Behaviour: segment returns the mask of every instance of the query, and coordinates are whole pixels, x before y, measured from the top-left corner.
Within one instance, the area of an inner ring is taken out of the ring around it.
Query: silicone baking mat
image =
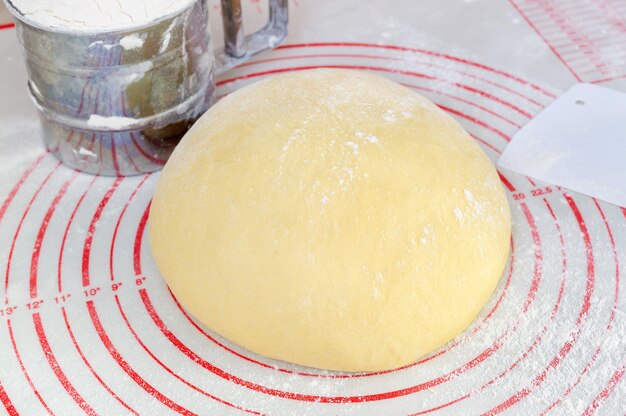
[[[470,328],[443,348],[407,367],[386,372],[349,375],[294,366],[255,355],[206,330],[185,312],[168,290],[153,263],[145,237],[151,196],[158,174],[121,178],[96,177],[77,173],[58,163],[41,145],[36,115],[26,94],[24,69],[13,28],[8,27],[0,34],[0,300],[0,414],[20,415],[137,415],[195,414],[204,415],[496,415],[582,414],[623,415],[626,411],[626,332],[624,284],[626,269],[626,210],[506,171],[500,171],[513,214],[512,254],[504,274],[488,305]],[[624,90],[624,60],[603,46],[587,54],[580,37],[606,30],[613,42],[624,42],[622,1],[591,1],[596,19],[572,19],[569,2],[527,1],[297,1],[292,1],[291,33],[285,45],[228,73],[218,81],[221,96],[246,84],[274,74],[316,67],[354,68],[383,75],[427,96],[463,124],[494,162],[513,134],[566,88],[581,79]],[[263,20],[265,11],[261,1],[246,2],[246,18],[251,27]],[[555,11],[567,7],[567,25]],[[566,47],[580,54],[567,55]]]

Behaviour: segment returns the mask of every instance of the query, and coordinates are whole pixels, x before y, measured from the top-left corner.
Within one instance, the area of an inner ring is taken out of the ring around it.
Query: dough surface
[[[210,109],[183,138],[162,172],[151,207],[149,233],[153,256],[168,285],[183,305],[207,327],[251,351],[288,362],[324,369],[351,371],[385,370],[408,364],[450,341],[470,324],[491,296],[508,258],[511,226],[509,207],[496,170],[472,138],[453,119],[421,95],[382,77],[355,71],[320,69],[276,76],[235,91]]]

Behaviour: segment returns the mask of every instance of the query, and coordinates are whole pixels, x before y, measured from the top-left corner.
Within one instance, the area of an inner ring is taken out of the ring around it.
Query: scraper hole
[[[581,99],[577,99],[575,102],[575,104],[580,105],[584,105],[585,103],[585,101]]]

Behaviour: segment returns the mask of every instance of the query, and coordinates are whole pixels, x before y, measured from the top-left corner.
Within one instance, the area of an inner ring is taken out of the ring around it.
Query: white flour
[[[143,25],[165,16],[173,14],[183,9],[193,1],[190,0],[51,0],[9,0],[10,4],[22,15],[37,25],[63,30],[92,32],[97,31],[118,30]]]

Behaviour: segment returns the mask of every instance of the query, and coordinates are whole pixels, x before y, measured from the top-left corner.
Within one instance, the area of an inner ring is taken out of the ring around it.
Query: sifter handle
[[[215,52],[217,66],[215,67],[218,75],[233,67],[248,60],[255,55],[263,51],[274,48],[283,41],[287,34],[288,12],[288,0],[269,0],[269,18],[264,27],[253,33],[245,35],[243,30],[241,0],[221,0],[225,44],[223,48],[219,48]]]

